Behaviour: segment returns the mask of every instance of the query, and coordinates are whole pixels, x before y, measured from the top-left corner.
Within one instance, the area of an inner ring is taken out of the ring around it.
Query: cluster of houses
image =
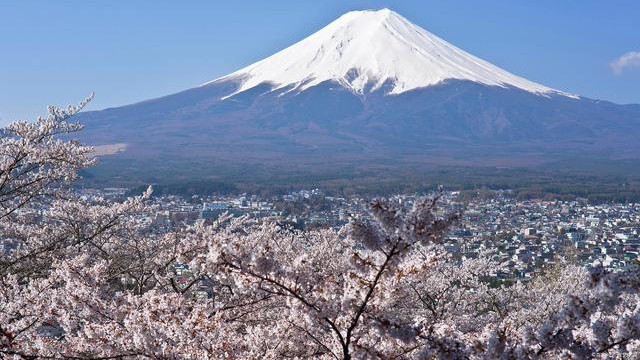
[[[497,275],[509,278],[529,278],[546,267],[556,263],[559,257],[584,265],[589,265],[598,262],[609,268],[620,268],[639,260],[640,248],[640,204],[609,204],[593,205],[584,200],[569,201],[518,200],[508,191],[494,191],[491,196],[473,199],[464,204],[465,210],[462,218],[446,237],[444,245],[447,250],[461,258],[488,256],[506,265],[507,273]],[[349,198],[328,196],[320,189],[296,191],[285,195],[264,198],[246,194],[222,197],[200,197],[196,199],[185,199],[175,196],[165,196],[152,198],[157,211],[141,220],[165,227],[170,227],[185,222],[192,222],[199,219],[213,220],[225,212],[236,216],[249,215],[255,218],[270,218],[299,227],[331,227],[338,228],[348,222],[351,216],[359,216],[367,213],[369,199],[356,197]],[[450,192],[444,198],[445,206],[460,206],[462,200],[458,192]],[[410,206],[416,197],[411,195],[397,195],[393,199]],[[121,189],[108,189],[105,193],[109,195],[122,193]]]
[[[494,191],[491,195],[464,201],[458,192],[450,192],[443,197],[444,208],[465,207],[462,218],[445,237],[443,247],[459,259],[487,256],[504,265],[502,270],[494,276],[501,279],[526,280],[561,260],[588,266],[597,263],[613,269],[640,262],[640,204],[622,204],[618,203],[594,205],[584,200],[568,201],[518,200],[508,191]],[[352,216],[367,216],[368,198],[327,196],[320,189],[296,191],[285,195],[263,198],[253,195],[195,197],[190,199],[174,196],[153,197],[150,201],[155,209],[152,213],[140,215],[139,221],[165,228],[169,228],[201,219],[208,221],[214,220],[225,212],[236,216],[247,215],[257,219],[268,218],[300,228],[320,226],[338,228],[347,223]],[[88,189],[81,190],[81,195],[88,200],[100,197],[123,198],[127,189],[111,188],[102,190]],[[194,286],[194,296],[209,297],[205,278]],[[21,216],[32,216],[35,220],[47,205],[21,210]],[[0,252],[10,251],[20,245],[13,241],[0,238]],[[177,265],[176,276],[186,282],[192,275],[184,265]],[[410,206],[415,199],[413,195],[393,196],[394,201]]]
[[[518,201],[504,192],[497,192],[493,199],[471,201],[468,205],[462,221],[448,236],[448,246],[451,251],[469,257],[489,254],[495,259],[508,264],[507,268],[511,270],[511,277],[529,277],[557,261],[559,257],[587,266],[597,262],[609,268],[620,268],[639,260],[640,244],[640,205],[632,204],[613,204],[591,205],[584,201],[544,201],[538,200]]]

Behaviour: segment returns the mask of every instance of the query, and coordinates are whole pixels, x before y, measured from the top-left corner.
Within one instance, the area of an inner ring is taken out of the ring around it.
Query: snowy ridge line
[[[560,95],[575,98],[579,96],[553,89],[510,73],[455,46],[416,25],[388,8],[376,11],[370,10],[348,12],[317,32],[285,49],[235,72],[202,85],[233,79],[241,79],[240,87],[223,99],[252,88],[263,83],[270,83],[274,85],[273,91],[288,87],[288,91],[302,91],[326,81],[334,81],[357,93],[377,90],[386,83],[392,84],[387,94],[396,94],[437,84],[450,79],[465,80],[492,86],[513,87],[539,95]]]

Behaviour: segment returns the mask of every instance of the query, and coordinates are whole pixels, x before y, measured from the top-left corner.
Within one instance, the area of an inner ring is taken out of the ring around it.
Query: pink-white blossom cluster
[[[595,265],[591,271],[566,263],[527,283],[499,284],[493,277],[502,265],[484,256],[473,259],[457,259],[440,247],[441,239],[460,213],[439,210],[440,193],[419,200],[409,209],[392,200],[378,199],[371,203],[371,217],[358,217],[341,230],[294,231],[270,222],[224,216],[212,224],[198,223],[167,231],[140,219],[153,210],[147,203],[152,190],[122,202],[80,198],[65,187],[79,169],[91,165],[90,148],[57,137],[82,128],[68,121],[84,105],[64,111],[51,107],[49,118],[14,124],[0,133],[0,243],[5,245],[0,255],[0,358],[265,359],[300,358],[377,359],[591,359],[640,359],[640,273],[636,267],[613,273]]]

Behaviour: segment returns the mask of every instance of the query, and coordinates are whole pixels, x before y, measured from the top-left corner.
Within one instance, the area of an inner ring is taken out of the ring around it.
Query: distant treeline
[[[250,173],[225,172],[223,168],[218,168],[214,180],[195,174],[193,179],[178,180],[170,174],[146,182],[120,184],[115,181],[107,182],[85,175],[85,185],[101,187],[112,186],[123,186],[132,188],[130,194],[140,194],[150,183],[154,185],[156,196],[169,194],[187,197],[198,195],[254,194],[267,197],[286,194],[297,190],[320,188],[329,196],[386,196],[399,193],[412,194],[423,194],[431,191],[441,184],[447,189],[474,192],[485,190],[512,190],[512,195],[521,200],[533,199],[562,200],[587,199],[592,203],[615,202],[640,202],[640,175],[632,174],[619,174],[596,175],[557,170],[539,171],[523,169],[488,168],[426,168],[390,169],[359,169],[351,171],[344,169],[308,172],[266,171]]]

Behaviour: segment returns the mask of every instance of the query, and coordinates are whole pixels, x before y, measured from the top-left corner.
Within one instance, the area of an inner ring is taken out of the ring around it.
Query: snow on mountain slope
[[[387,93],[396,94],[436,84],[448,79],[466,80],[492,86],[513,87],[537,94],[558,94],[572,97],[576,96],[552,89],[512,74],[464,51],[454,46],[414,24],[388,8],[377,11],[353,11],[345,14],[322,29],[299,42],[269,57],[226,76],[207,83],[229,80],[239,80],[241,84],[239,89],[226,97],[252,88],[264,82],[275,84],[275,89],[288,88],[301,91],[328,80],[335,81],[357,93],[377,90],[384,84],[392,85]]]

